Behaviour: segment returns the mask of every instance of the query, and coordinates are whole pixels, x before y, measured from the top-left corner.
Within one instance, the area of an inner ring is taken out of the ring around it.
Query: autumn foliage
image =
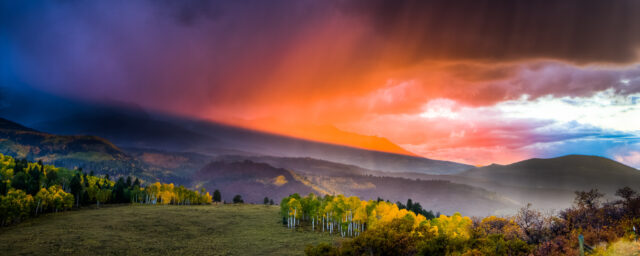
[[[95,204],[98,208],[100,204],[111,203],[131,203],[187,205],[194,204],[211,204],[212,198],[207,191],[202,190],[198,192],[172,184],[153,183],[145,186],[136,178],[134,182],[130,177],[120,177],[115,181],[111,181],[107,174],[103,177],[85,173],[80,170],[70,170],[53,166],[16,159],[0,154],[0,226],[16,223],[26,218],[36,216],[42,213],[64,211],[72,208]]]
[[[576,199],[573,206],[558,213],[547,215],[533,209],[531,205],[522,208],[513,216],[500,217],[470,218],[457,213],[450,216],[442,215],[429,219],[419,214],[400,209],[394,204],[381,201],[362,201],[355,197],[327,196],[320,198],[310,195],[304,198],[295,195],[282,199],[281,210],[284,217],[295,223],[294,227],[308,224],[308,220],[320,220],[320,225],[325,226],[327,218],[330,225],[338,226],[337,233],[344,236],[350,236],[349,229],[353,221],[360,223],[363,229],[337,246],[322,244],[307,247],[305,251],[308,255],[502,255],[580,255],[578,238],[581,234],[584,238],[583,251],[588,255],[640,255],[640,245],[636,240],[638,236],[634,231],[640,229],[640,196],[629,188],[622,188],[616,194],[622,199],[614,202],[601,203],[603,195],[596,190],[576,192]]]

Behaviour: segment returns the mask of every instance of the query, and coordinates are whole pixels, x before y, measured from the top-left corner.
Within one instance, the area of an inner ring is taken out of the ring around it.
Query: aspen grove
[[[373,200],[367,201],[361,200],[357,197],[346,197],[342,195],[319,197],[312,193],[302,198],[296,193],[282,199],[280,206],[284,224],[289,228],[294,230],[304,225],[310,227],[312,231],[325,232],[339,235],[343,237],[354,237],[369,229],[374,229],[379,226],[389,223],[395,219],[402,218],[406,218],[412,220],[414,226],[427,225],[430,223],[426,217],[421,214],[417,214],[407,209],[400,209],[396,204],[379,200],[377,201]],[[471,220],[467,217],[462,217],[457,214],[461,221],[466,220],[471,224]]]

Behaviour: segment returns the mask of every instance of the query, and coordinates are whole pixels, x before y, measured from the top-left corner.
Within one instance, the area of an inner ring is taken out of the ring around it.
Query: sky
[[[147,109],[215,121],[304,138],[392,152],[398,151],[390,147],[366,145],[347,138],[354,134],[384,138],[414,155],[478,165],[496,163],[505,164],[535,157],[552,157],[569,154],[584,154],[604,156],[640,168],[640,23],[640,1],[628,0],[605,1],[589,0],[530,1],[526,0],[392,1],[379,0],[333,1],[280,0],[258,1],[104,1],[53,1],[1,1],[0,6],[0,86],[28,87],[66,97],[96,101],[115,100],[135,103]]]

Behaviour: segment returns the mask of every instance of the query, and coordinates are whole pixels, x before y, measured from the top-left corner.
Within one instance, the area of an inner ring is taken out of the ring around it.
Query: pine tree
[[[84,187],[89,187],[89,183],[88,178],[86,173],[84,173],[83,176],[84,183]]]
[[[124,178],[120,177],[117,181],[114,187],[113,192],[113,199],[115,203],[126,203],[128,202],[128,198],[125,194],[126,184],[124,180]]]
[[[241,195],[235,195],[233,198],[233,202],[234,204],[237,203],[244,203],[244,202]]]
[[[264,205],[268,205],[269,203],[269,198],[267,197],[265,197],[263,203]]]
[[[57,172],[53,170],[49,170],[46,175],[47,183],[47,187],[57,184],[58,177]]]
[[[4,180],[0,180],[0,196],[5,196],[7,194],[8,190],[8,185]]]
[[[28,181],[27,188],[26,192],[31,195],[35,195],[36,193],[40,191],[41,186],[40,181],[40,174],[38,170],[37,169],[33,169],[30,173],[32,173]]]
[[[76,203],[76,207],[78,207],[80,202],[80,199],[82,191],[82,187],[80,173],[76,173],[76,175],[74,175],[70,183],[70,185],[71,193],[74,195]]]
[[[81,200],[83,204],[89,204],[91,203],[89,194],[87,190],[84,190],[84,194],[83,192]]]
[[[216,202],[221,202],[221,195],[220,191],[216,189],[213,194],[213,201]]]
[[[17,189],[25,191],[27,190],[28,176],[24,171],[21,171],[14,175],[14,176],[11,181],[11,187]]]

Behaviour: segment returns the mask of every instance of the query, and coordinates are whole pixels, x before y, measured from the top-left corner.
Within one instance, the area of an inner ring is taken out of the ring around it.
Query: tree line
[[[283,222],[288,228],[295,229],[304,225],[309,226],[312,231],[325,232],[332,234],[337,234],[343,237],[354,237],[359,235],[368,229],[384,225],[397,218],[407,217],[412,219],[417,225],[433,217],[432,213],[423,209],[419,204],[413,204],[409,198],[408,202],[410,209],[400,203],[395,204],[381,199],[368,201],[361,200],[357,197],[346,197],[342,195],[333,196],[327,195],[323,197],[319,197],[312,193],[304,197],[296,193],[282,199],[280,205]],[[421,212],[425,212],[430,213],[429,217],[411,210],[412,208]]]
[[[595,189],[588,191],[577,191],[574,203],[570,208],[562,210],[557,214],[544,214],[532,208],[530,204],[522,208],[514,216],[475,218],[465,217],[457,213],[450,216],[443,215],[430,219],[399,208],[395,205],[381,201],[360,201],[352,197],[348,198],[341,196],[331,197],[305,209],[301,200],[294,197],[286,198],[287,206],[282,208],[284,215],[290,218],[295,227],[300,214],[311,216],[324,216],[319,223],[327,219],[341,228],[337,232],[345,232],[345,224],[350,225],[351,213],[366,228],[352,239],[346,240],[338,245],[322,244],[306,247],[305,252],[309,255],[506,255],[640,255],[640,245],[637,232],[640,228],[640,194],[628,187],[617,190],[619,200],[604,202],[602,193]]]
[[[92,172],[88,174],[81,169],[77,170],[71,170],[50,165],[45,165],[41,162],[30,162],[24,159],[17,160],[12,157],[0,154],[0,226],[16,223],[26,218],[36,216],[42,213],[64,211],[72,208],[95,204],[98,208],[100,204],[119,203],[170,204],[180,205],[201,204],[211,204],[212,198],[206,190],[195,191],[172,184],[154,183],[144,187],[138,178],[120,177],[115,181],[111,180],[108,174],[101,177]]]

